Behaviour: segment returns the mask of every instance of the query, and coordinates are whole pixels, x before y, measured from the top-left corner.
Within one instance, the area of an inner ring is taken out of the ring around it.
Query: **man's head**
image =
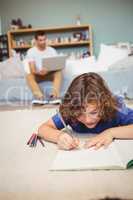
[[[37,45],[40,49],[45,49],[46,47],[46,42],[47,38],[45,32],[43,31],[39,31],[35,33],[36,46]]]

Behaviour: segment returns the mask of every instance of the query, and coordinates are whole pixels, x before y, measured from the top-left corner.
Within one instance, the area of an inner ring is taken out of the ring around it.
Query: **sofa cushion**
[[[12,57],[14,58],[10,58],[5,61],[4,61],[0,63],[0,79],[3,80],[14,78],[17,79],[15,78],[20,78],[24,77],[24,70],[22,61],[18,58],[16,57]]]

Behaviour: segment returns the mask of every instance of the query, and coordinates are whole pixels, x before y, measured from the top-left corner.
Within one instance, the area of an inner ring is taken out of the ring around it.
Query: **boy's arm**
[[[52,119],[49,119],[49,120],[41,125],[38,130],[38,135],[44,139],[51,142],[56,143],[58,142],[59,135],[61,134],[61,130],[58,130],[55,125]]]
[[[49,119],[49,120],[41,125],[38,130],[38,134],[39,136],[47,141],[52,142],[57,144],[60,149],[69,150],[73,149],[79,146],[79,140],[76,138],[71,137],[70,135],[66,133],[62,133],[61,130],[58,130],[55,125],[52,119]]]
[[[118,127],[110,128],[104,131],[100,134],[91,138],[90,139],[86,141],[85,146],[87,148],[89,148],[93,146],[95,147],[95,149],[101,148],[99,147],[103,146],[107,147],[112,141],[112,140],[116,138],[117,139],[133,139],[133,124],[131,125],[120,126]]]
[[[122,139],[133,139],[133,124],[129,125],[123,126],[121,126],[113,128],[112,127],[109,131],[111,135],[113,138]]]

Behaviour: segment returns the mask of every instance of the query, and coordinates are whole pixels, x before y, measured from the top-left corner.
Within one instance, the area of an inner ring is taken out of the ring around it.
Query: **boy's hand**
[[[104,146],[106,149],[113,140],[113,135],[112,137],[111,133],[109,129],[105,131],[100,134],[89,139],[85,142],[84,146],[85,148],[89,148],[94,147],[95,151],[96,150],[103,146]]]
[[[60,149],[66,150],[70,150],[78,147],[79,146],[79,142],[78,138],[71,137],[69,134],[65,133],[61,133],[58,139],[58,140],[57,144]]]

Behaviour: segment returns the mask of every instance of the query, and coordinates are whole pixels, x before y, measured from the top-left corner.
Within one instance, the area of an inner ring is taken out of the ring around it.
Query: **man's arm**
[[[36,75],[37,74],[35,64],[34,62],[29,62],[30,73]]]
[[[42,75],[42,76],[47,74],[48,73],[46,69],[44,67],[41,71],[37,72],[35,64],[35,62],[29,62],[30,73],[34,75]]]

